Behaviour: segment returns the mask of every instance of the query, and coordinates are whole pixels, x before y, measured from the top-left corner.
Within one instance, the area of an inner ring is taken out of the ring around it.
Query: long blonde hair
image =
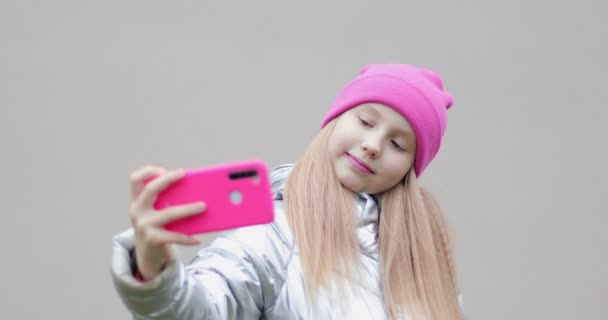
[[[390,319],[396,319],[403,314],[415,315],[427,319],[461,319],[458,301],[458,289],[448,234],[442,211],[429,192],[418,186],[415,172],[411,170],[403,183],[399,183],[391,189],[379,195],[381,212],[379,222],[379,251],[384,299]],[[337,121],[332,121],[319,132],[297,162],[287,180],[284,193],[286,213],[301,259],[304,275],[304,283],[307,294],[312,297],[319,288],[327,288],[338,275],[352,275],[353,269],[359,261],[360,251],[356,233],[355,194],[341,185],[334,173],[327,148],[328,141]]]

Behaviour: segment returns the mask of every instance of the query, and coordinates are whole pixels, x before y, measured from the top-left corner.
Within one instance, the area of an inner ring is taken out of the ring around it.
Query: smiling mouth
[[[365,173],[367,173],[374,174],[374,172],[366,163],[354,156],[346,152],[346,155],[354,166],[361,171]]]

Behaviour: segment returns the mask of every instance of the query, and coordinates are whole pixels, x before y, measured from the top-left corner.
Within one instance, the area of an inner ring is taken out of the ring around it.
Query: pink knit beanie
[[[322,123],[322,128],[330,121],[344,112],[363,103],[374,102],[386,105],[401,113],[411,125],[416,136],[417,148],[414,166],[417,176],[421,174],[438,152],[447,124],[447,109],[453,105],[453,97],[443,89],[443,84],[439,75],[431,70],[420,68],[412,65],[398,64],[371,64],[363,67],[358,76],[340,92]]]

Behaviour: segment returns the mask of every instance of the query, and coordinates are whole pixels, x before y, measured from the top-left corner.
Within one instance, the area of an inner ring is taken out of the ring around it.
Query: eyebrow
[[[400,134],[406,137],[406,138],[415,136],[413,132],[412,131],[408,131],[401,128],[396,128],[392,130],[395,131]],[[372,113],[376,116],[381,116],[381,114],[374,108],[370,105],[367,105],[363,106],[364,111],[368,111]]]
[[[407,138],[413,138],[415,136],[413,132],[412,131],[408,131],[397,128],[395,131],[403,136]]]

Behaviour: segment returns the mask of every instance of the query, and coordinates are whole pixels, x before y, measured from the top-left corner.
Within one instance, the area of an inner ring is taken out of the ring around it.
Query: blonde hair
[[[415,173],[412,169],[406,177],[404,183],[399,183],[391,189],[379,195],[381,212],[379,222],[379,250],[384,298],[390,318],[395,319],[402,314],[408,314],[417,319],[461,319],[458,301],[458,289],[447,228],[440,208],[429,192],[418,186]],[[318,289],[327,288],[335,281],[347,280],[359,262],[360,249],[356,233],[355,194],[341,185],[333,170],[327,149],[328,141],[337,121],[332,121],[320,131],[297,162],[287,180],[284,192],[286,213],[301,259],[304,276],[304,285],[309,298],[314,297]],[[343,279],[335,275],[347,275]]]

